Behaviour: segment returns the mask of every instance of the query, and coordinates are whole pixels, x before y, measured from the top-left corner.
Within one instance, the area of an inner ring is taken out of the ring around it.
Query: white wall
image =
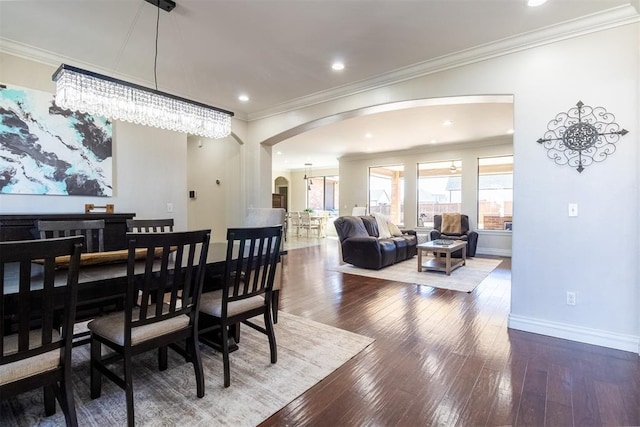
[[[226,227],[242,224],[244,208],[244,195],[242,191],[242,178],[244,174],[243,157],[243,146],[230,135],[229,137],[217,140],[189,136],[187,155],[188,160],[187,177],[188,190],[196,190],[197,198],[188,200],[188,223],[189,229],[212,229],[212,241],[226,241]]]
[[[113,125],[113,178],[114,192],[112,197],[58,196],[36,195],[0,195],[0,213],[29,213],[36,212],[53,213],[83,213],[85,203],[92,203],[96,205],[114,204],[116,212],[135,212],[138,218],[174,218],[177,229],[187,229],[187,210],[186,177],[184,172],[187,166],[186,147],[187,135],[158,129],[116,121]],[[56,68],[9,55],[0,54],[0,82],[55,93],[55,86],[50,78]],[[167,203],[173,203],[173,213],[167,212]]]
[[[640,308],[638,254],[638,153],[639,117],[638,96],[640,29],[637,22],[487,59],[278,115],[251,122],[250,149],[255,152],[260,142],[285,130],[337,113],[389,102],[436,97],[491,94],[514,96],[514,212],[518,225],[513,232],[512,295],[510,327],[639,352]],[[536,141],[544,134],[548,123],[558,113],[573,107],[579,99],[592,106],[605,106],[629,132],[619,143],[617,151],[605,161],[589,167],[581,174],[568,167],[555,165]],[[364,182],[364,170],[357,170],[341,179],[341,208],[367,202],[360,189],[345,189],[345,181]],[[613,219],[623,233],[612,250],[604,249],[594,230],[600,230]],[[580,216],[573,218],[567,216],[567,203],[578,203]],[[577,306],[566,306],[566,291],[577,293]],[[270,177],[270,171],[263,171],[263,176]]]
[[[246,206],[269,207],[271,190],[271,149],[260,144],[264,140],[299,125],[342,112],[396,101],[451,96],[497,94],[514,96],[514,157],[514,212],[518,225],[513,232],[511,327],[638,352],[640,339],[640,313],[638,225],[639,177],[639,68],[640,24],[634,23],[599,31],[552,43],[540,42],[534,48],[460,62],[455,67],[307,107],[257,120],[246,125],[234,121],[233,130],[245,144],[240,149],[240,182],[225,197],[242,199],[223,208],[235,212],[229,218],[237,218]],[[115,204],[118,211],[148,209],[149,216],[167,216],[165,202],[173,202],[177,224],[186,224],[187,180],[173,175],[185,170],[186,136],[143,128],[133,130],[117,125],[116,130],[116,197],[98,200]],[[548,122],[558,113],[571,108],[579,100],[593,106],[605,106],[629,132],[619,143],[617,151],[604,162],[589,167],[580,175],[573,169],[555,165],[535,141],[543,135]],[[54,68],[0,54],[0,81],[37,89],[54,91],[50,78]],[[0,212],[41,212],[80,211],[89,198],[3,195],[0,199]],[[169,145],[167,153],[158,153],[158,163],[128,161],[127,157],[140,158],[143,145],[151,153],[156,139],[165,147],[175,138],[176,146]],[[608,249],[595,233],[613,222],[621,233],[616,235],[615,248]],[[579,217],[567,217],[567,203],[579,203]],[[565,291],[576,291],[577,306],[565,305]],[[341,194],[353,204],[359,196],[341,188]],[[179,190],[173,187],[172,180],[186,180]],[[222,168],[228,173],[235,165],[223,164]]]

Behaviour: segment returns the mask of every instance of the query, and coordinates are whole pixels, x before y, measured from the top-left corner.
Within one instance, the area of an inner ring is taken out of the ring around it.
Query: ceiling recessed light
[[[444,120],[442,124],[445,126],[449,126],[453,124],[453,121],[449,120]]]
[[[334,62],[331,67],[334,71],[340,71],[344,69],[345,67],[344,63],[340,62]]]
[[[277,154],[278,155],[282,155],[282,152],[281,151],[277,151],[276,155]]]
[[[510,134],[514,134],[514,129],[510,129],[505,133]]]
[[[238,96],[238,100],[242,102],[246,102],[249,101],[249,96],[245,94],[243,94]]]
[[[370,133],[366,133],[365,136],[365,138],[370,139],[368,138],[372,138],[372,134]]]
[[[530,7],[536,7],[546,3],[547,0],[528,0],[527,5]]]
[[[432,144],[438,143],[437,142],[437,140],[435,139],[433,139],[429,142]]]

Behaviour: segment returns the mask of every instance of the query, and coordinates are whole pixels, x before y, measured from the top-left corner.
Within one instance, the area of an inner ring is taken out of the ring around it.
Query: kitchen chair
[[[290,222],[290,227],[288,227],[292,230],[295,230],[295,234],[298,238],[300,234],[300,212],[289,212],[288,217],[288,218]]]
[[[198,398],[205,395],[203,370],[198,340],[198,306],[203,283],[210,237],[210,230],[188,232],[162,233],[126,233],[129,243],[127,273],[128,284],[124,312],[114,313],[91,321],[88,326],[91,332],[91,376],[90,381],[91,397],[95,399],[100,396],[103,375],[125,390],[128,426],[134,426],[134,413],[132,367],[132,356],[154,349],[158,349],[158,362],[160,371],[167,370],[167,346],[186,340],[186,350],[173,345],[173,349],[186,356],[188,361],[194,364]],[[124,378],[108,368],[108,363],[123,360]],[[147,250],[144,261],[136,262],[136,251],[139,247]],[[102,358],[102,344],[116,353]],[[144,268],[143,277],[136,279],[136,269]]]
[[[174,218],[170,218],[166,219],[127,219],[126,222],[127,232],[142,232],[146,233],[153,232],[173,232],[174,222]]]
[[[83,240],[81,236],[39,240],[4,242],[0,243],[0,328],[0,395],[1,399],[44,386],[44,403],[46,416],[55,414],[56,397],[64,413],[67,426],[77,426],[77,420],[71,381],[71,360],[73,325],[76,307],[79,263]],[[8,263],[16,267],[16,276],[19,310],[7,306],[9,294],[5,288],[5,275],[8,271]],[[70,256],[69,267],[62,273],[63,281],[55,287],[56,271],[56,256]]]
[[[37,220],[36,227],[41,239],[50,238],[65,237],[79,235],[85,236],[85,241],[83,251],[89,253],[104,251],[104,232],[105,224],[104,220]]]
[[[224,387],[230,386],[229,339],[229,327],[241,322],[268,336],[270,351],[271,363],[277,363],[277,349],[271,314],[272,292],[279,255],[282,233],[282,226],[245,228],[232,228],[227,230],[227,258],[222,289],[202,294],[200,309],[203,325],[206,319],[207,326],[199,331],[202,333],[220,328],[224,370]],[[264,315],[264,328],[248,320],[259,315]],[[203,343],[214,345],[204,339]]]
[[[320,225],[317,219],[312,219],[309,212],[300,212],[300,227],[306,231],[308,239],[310,237],[310,233],[312,229],[318,231],[318,237],[320,237]]]

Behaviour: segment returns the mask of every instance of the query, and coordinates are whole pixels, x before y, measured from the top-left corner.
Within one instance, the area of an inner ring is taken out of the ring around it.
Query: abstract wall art
[[[28,194],[51,195],[112,196],[112,126],[110,121],[104,118],[62,109],[55,105],[53,95],[46,92],[0,83],[0,194]]]

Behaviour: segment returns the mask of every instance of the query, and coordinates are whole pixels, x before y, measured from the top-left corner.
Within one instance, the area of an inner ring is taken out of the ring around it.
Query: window
[[[391,166],[369,167],[369,213],[381,213],[387,216],[392,223],[402,225],[404,221],[404,166],[399,165],[395,166]]]
[[[480,158],[478,161],[478,228],[488,230],[512,230],[513,196],[513,156],[501,156],[503,157]]]
[[[338,176],[322,176],[320,177],[312,177],[308,179],[307,196],[307,207],[312,209],[315,211],[328,211],[333,214],[337,215],[338,209],[339,183]]]
[[[434,215],[445,213],[461,212],[461,188],[462,184],[461,175],[462,169],[460,161],[449,161],[445,162],[436,162],[422,163],[418,164],[418,227],[433,227],[434,221]]]

